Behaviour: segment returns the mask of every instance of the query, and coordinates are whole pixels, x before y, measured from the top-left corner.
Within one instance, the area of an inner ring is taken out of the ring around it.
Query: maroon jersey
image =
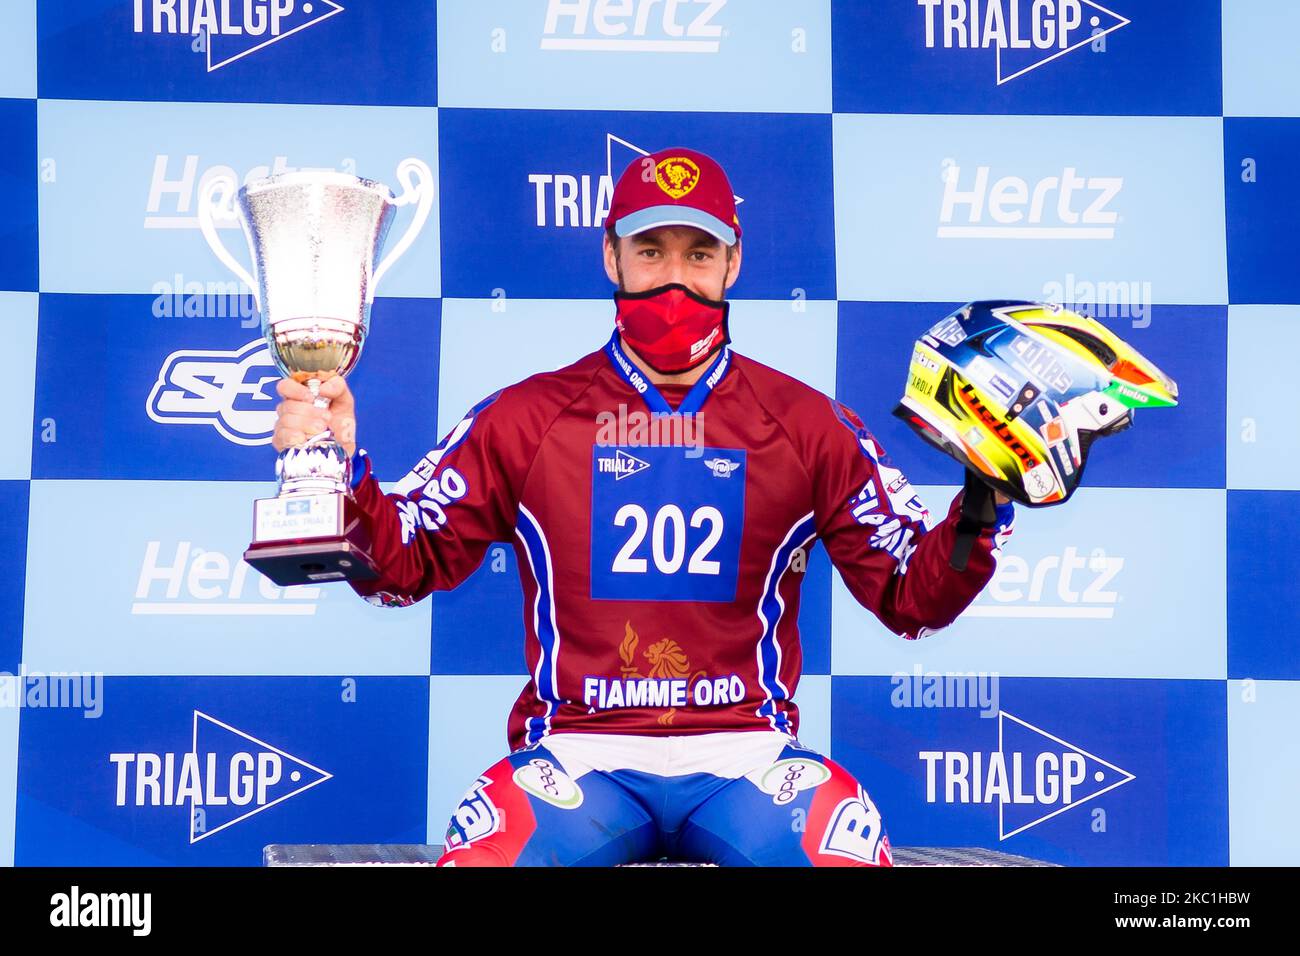
[[[604,348],[554,372],[537,374],[482,400],[385,496],[363,450],[356,458],[355,494],[383,576],[351,586],[373,603],[399,607],[459,584],[479,566],[491,542],[513,542],[522,578],[528,683],[515,704],[507,726],[511,749],[566,731],[662,735],[762,729],[798,733],[796,691],[803,663],[797,621],[801,582],[809,551],[819,539],[852,595],[896,634],[915,639],[952,622],[988,582],[1013,517],[1010,505],[999,507],[997,523],[979,535],[964,573],[949,567],[961,493],[942,521],[935,521],[853,411],[793,378],[725,348],[696,385],[655,387],[626,359],[615,336]]]

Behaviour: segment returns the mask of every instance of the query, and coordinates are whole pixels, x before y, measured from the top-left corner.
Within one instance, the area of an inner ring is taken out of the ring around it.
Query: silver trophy
[[[375,288],[390,266],[410,247],[428,217],[434,197],[432,173],[424,162],[408,157],[396,169],[404,190],[399,198],[384,184],[333,171],[294,171],[247,183],[236,195],[236,182],[230,176],[214,176],[201,189],[198,217],[202,233],[219,260],[254,291],[270,353],[282,373],[309,386],[317,407],[329,406],[318,394],[322,380],[349,373],[359,358],[367,333]],[[350,458],[328,430],[280,453],[276,466],[279,495],[255,501],[253,538],[244,560],[281,586],[333,580],[373,578],[378,574],[352,503]],[[251,251],[252,275],[228,252],[217,233],[215,218],[238,218]],[[380,254],[397,208],[415,205],[413,220],[399,242],[380,260]]]

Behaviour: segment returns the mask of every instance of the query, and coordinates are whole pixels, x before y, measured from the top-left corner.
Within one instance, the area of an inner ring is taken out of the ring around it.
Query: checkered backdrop
[[[7,354],[0,385],[0,552],[9,582],[0,597],[0,723],[0,862],[20,864],[256,864],[267,842],[440,842],[449,810],[481,770],[505,753],[505,713],[524,681],[520,592],[512,549],[498,546],[463,587],[404,610],[370,608],[341,585],[278,590],[242,564],[254,498],[272,493],[273,377],[249,297],[206,247],[195,221],[199,186],[222,170],[244,179],[304,166],[337,169],[393,183],[401,159],[418,156],[437,174],[438,203],[420,237],[383,282],[355,385],[362,437],[382,480],[396,480],[479,398],[534,371],[562,366],[605,341],[613,313],[598,247],[612,177],[641,152],[687,143],[722,161],[740,198],[746,256],[732,311],[735,347],[850,404],[931,502],[946,502],[960,473],[888,414],[902,390],[910,340],[960,302],[988,297],[1062,300],[1100,317],[1179,381],[1182,403],[1097,446],[1086,486],[1066,507],[1022,512],[996,579],[953,627],[916,644],[895,638],[853,601],[817,549],[805,575],[802,739],[844,763],[872,792],[896,844],[985,846],[1069,864],[1298,864],[1293,806],[1300,783],[1300,602],[1296,599],[1300,445],[1277,356],[1300,323],[1300,285],[1289,228],[1300,212],[1294,157],[1300,145],[1299,7],[1287,0],[863,0],[443,0],[9,0],[0,9],[0,319]],[[976,673],[974,696],[959,700],[926,674]],[[232,221],[219,232],[242,258],[242,237]]]

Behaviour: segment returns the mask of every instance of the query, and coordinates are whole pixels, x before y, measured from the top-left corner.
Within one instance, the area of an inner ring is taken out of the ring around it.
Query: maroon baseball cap
[[[741,234],[732,188],[721,166],[705,153],[682,147],[673,147],[637,158],[626,168],[615,186],[606,225],[613,228],[618,237],[627,237],[663,225],[687,225],[702,229],[729,246],[735,245]]]

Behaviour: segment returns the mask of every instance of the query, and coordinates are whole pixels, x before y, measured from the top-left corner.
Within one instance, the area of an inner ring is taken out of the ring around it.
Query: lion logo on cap
[[[674,199],[679,199],[692,191],[699,182],[700,170],[696,163],[687,157],[675,156],[663,159],[656,166],[656,182],[662,190]]]

